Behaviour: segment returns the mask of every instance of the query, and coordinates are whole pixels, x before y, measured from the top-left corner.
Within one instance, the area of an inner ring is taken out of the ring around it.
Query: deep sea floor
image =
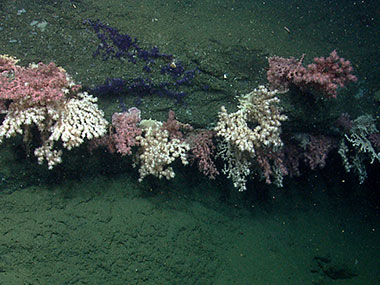
[[[96,171],[74,179],[73,168],[68,176],[53,183],[31,178],[40,169],[28,170],[30,161],[18,160],[10,164],[10,158],[23,157],[1,145],[0,153],[0,284],[294,284],[380,284],[380,221],[377,201],[370,201],[364,193],[376,193],[378,189],[367,184],[354,190],[342,180],[330,183],[333,178],[309,172],[301,179],[287,180],[283,188],[275,189],[255,180],[246,193],[239,193],[224,179],[211,181],[180,168],[175,179],[167,182],[148,178],[142,184],[137,181],[138,175],[131,168],[108,175]],[[266,57],[274,55],[299,57],[304,53],[309,63],[314,56],[327,56],[333,49],[352,61],[360,84],[345,92],[366,97],[380,89],[379,4],[368,4],[364,1],[349,1],[343,6],[340,1],[214,1],[94,0],[20,1],[0,0],[0,54],[9,54],[20,58],[22,63],[53,61],[62,66],[81,84],[92,87],[103,82],[108,77],[134,73],[124,63],[106,62],[92,56],[97,44],[95,34],[82,25],[85,19],[98,19],[134,36],[148,46],[157,45],[162,51],[172,53],[191,67],[196,64],[204,69],[199,85],[207,83],[213,93],[195,88],[186,99],[186,105],[179,105],[166,98],[145,98],[140,106],[144,116],[162,120],[170,109],[174,109],[179,119],[204,128],[214,124],[221,105],[236,106],[235,96],[249,91],[265,81]],[[100,98],[99,103],[108,117],[120,107],[115,98]],[[364,104],[354,106],[359,112],[366,112]],[[136,98],[125,98],[125,104],[133,104]]]
[[[1,221],[0,250],[0,279],[2,284],[379,284],[380,251],[379,242],[379,220],[359,201],[343,197],[332,197],[320,178],[316,178],[307,186],[290,185],[276,192],[269,201],[254,202],[250,205],[241,195],[231,196],[222,194],[206,180],[181,184],[180,178],[172,182],[162,184],[160,189],[146,190],[129,177],[118,177],[110,178],[99,176],[79,181],[68,181],[64,185],[27,187],[13,192],[2,192],[0,196]]]

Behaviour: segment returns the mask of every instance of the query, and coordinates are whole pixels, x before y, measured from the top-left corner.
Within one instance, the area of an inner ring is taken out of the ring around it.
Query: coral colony
[[[286,90],[290,85],[294,85],[302,90],[313,89],[320,92],[327,97],[336,97],[338,88],[343,88],[348,82],[356,82],[357,78],[352,73],[353,69],[350,62],[338,56],[337,52],[334,49],[327,58],[321,57],[314,58],[314,62],[305,67],[302,65],[303,57],[298,61],[294,58],[270,57],[268,61],[269,63],[269,69],[267,73],[267,78],[271,86],[280,90]]]
[[[37,129],[39,134],[38,138],[42,145],[34,150],[34,154],[37,158],[39,163],[47,162],[49,169],[53,168],[56,164],[61,163],[62,150],[57,148],[55,142],[61,141],[63,147],[69,150],[82,144],[85,139],[91,140],[105,135],[108,123],[103,117],[103,113],[96,104],[98,100],[85,92],[79,92],[80,86],[75,84],[63,68],[57,67],[53,62],[47,65],[42,63],[33,64],[26,68],[18,65],[15,58],[4,55],[0,57],[0,93],[1,109],[6,115],[0,127],[0,141],[22,133],[24,142],[27,146],[33,141],[32,129]]]
[[[323,168],[331,151],[337,150],[346,171],[355,173],[362,183],[366,177],[366,162],[380,161],[379,147],[380,135],[372,115],[365,114],[353,120],[345,113],[336,122],[340,131],[333,137],[325,134],[282,134],[281,123],[288,119],[280,107],[279,88],[283,93],[291,84],[304,91],[309,89],[333,100],[338,94],[338,89],[355,80],[350,62],[340,58],[334,50],[327,58],[317,58],[305,68],[301,60],[269,57],[268,86],[259,86],[249,93],[238,97],[238,110],[230,114],[222,105],[216,126],[210,129],[196,129],[177,120],[173,111],[169,112],[167,121],[143,120],[139,109],[131,106],[122,112],[113,114],[111,125],[104,118],[104,114],[98,107],[95,98],[85,92],[80,92],[81,86],[75,84],[64,69],[53,64],[32,64],[27,67],[18,66],[17,59],[7,55],[0,56],[0,108],[5,116],[0,125],[0,142],[20,134],[26,146],[30,146],[32,141],[42,144],[33,151],[39,164],[47,163],[49,169],[62,162],[62,150],[69,150],[82,144],[87,140],[90,150],[101,147],[116,155],[133,157],[133,166],[138,168],[140,182],[148,175],[169,179],[176,175],[171,163],[178,159],[183,165],[195,164],[201,173],[212,179],[221,173],[231,179],[234,187],[241,191],[247,189],[247,181],[257,174],[266,182],[281,186],[284,176],[301,175],[301,166],[312,169]],[[136,41],[99,22],[90,22],[102,43],[95,53],[104,53],[102,57],[125,57],[132,62],[139,58],[150,64],[159,57],[170,58],[169,54],[162,56],[156,48],[146,52],[139,48]],[[123,79],[110,79],[107,84],[110,91],[139,88],[139,92],[151,94],[152,84],[144,79],[136,79],[133,87],[126,85]],[[183,75],[178,80],[192,77],[180,65],[172,68],[164,67],[164,72]],[[224,166],[220,172],[214,159],[220,159]],[[165,90],[166,84],[161,89]]]
[[[186,92],[178,90],[184,85],[190,85],[196,73],[196,69],[186,70],[181,62],[175,60],[173,55],[161,53],[157,47],[153,47],[147,50],[140,47],[137,39],[127,34],[121,34],[118,30],[99,21],[86,20],[84,23],[93,29],[97,36],[100,42],[93,56],[101,55],[103,60],[115,58],[121,60],[126,60],[132,64],[143,63],[142,72],[150,76],[146,77],[141,76],[136,78],[129,79],[117,78],[111,78],[106,80],[105,84],[96,87],[92,91],[98,95],[115,95],[130,94],[136,96],[138,104],[143,96],[152,95],[166,96],[174,99],[178,102],[182,102]],[[158,82],[152,79],[152,72],[158,68],[161,75],[168,75],[168,80]],[[159,60],[162,64],[157,67]]]

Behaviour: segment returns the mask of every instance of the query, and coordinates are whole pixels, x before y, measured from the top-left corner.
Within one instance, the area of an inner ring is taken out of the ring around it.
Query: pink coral
[[[64,98],[66,93],[73,91],[77,92],[80,86],[79,85],[75,85],[68,80],[68,76],[64,69],[58,67],[53,63],[45,64],[40,62],[38,65],[25,68],[17,65],[11,62],[7,62],[2,58],[3,63],[1,64],[0,89],[0,99],[8,99],[12,100],[29,99],[36,102],[45,102],[58,100]]]
[[[301,82],[304,75],[306,73],[306,69],[302,65],[303,56],[299,61],[293,57],[289,58],[286,58],[275,56],[268,58],[269,68],[267,72],[267,78],[272,88],[277,89],[281,91],[288,89],[291,83],[296,84],[297,82]]]
[[[136,137],[142,135],[142,130],[138,126],[141,120],[141,111],[135,107],[131,107],[128,111],[120,113],[114,113],[112,117],[112,127],[109,134],[103,137],[91,140],[89,146],[90,152],[99,147],[106,147],[110,153],[118,152],[123,156],[132,154],[132,147],[138,145]]]
[[[322,168],[326,165],[326,160],[330,151],[337,146],[337,142],[332,138],[322,135],[310,135],[310,139],[306,149],[305,154],[304,152],[305,163],[309,165],[312,170],[315,170],[317,167]]]
[[[357,78],[352,73],[353,69],[350,61],[344,59],[338,56],[336,50],[331,52],[329,57],[325,58],[324,57],[314,58],[314,63],[307,65],[307,71],[304,77],[306,84],[312,84],[315,88],[320,90],[325,93],[330,97],[336,97],[337,93],[337,89],[340,87],[344,87],[346,83],[350,82],[356,82]]]
[[[288,170],[284,163],[284,153],[282,150],[274,151],[268,150],[258,149],[256,153],[257,154],[256,159],[257,162],[263,176],[267,184],[271,184],[272,182],[271,178],[272,176],[276,179],[288,175]],[[278,173],[274,173],[275,168],[277,167]]]
[[[203,174],[211,179],[215,179],[215,176],[219,174],[219,173],[212,158],[215,154],[215,150],[216,148],[214,144],[212,139],[214,135],[212,131],[203,130],[198,133],[190,135],[186,140],[190,145],[190,160],[193,164],[196,160],[197,162],[199,171],[203,173]]]
[[[182,123],[177,120],[176,121],[175,112],[171,110],[170,110],[168,114],[168,118],[167,121],[162,124],[162,128],[168,131],[171,139],[176,138],[182,140],[183,140],[183,135],[184,137],[183,131],[189,131],[193,130],[193,129],[191,125]]]
[[[344,59],[338,56],[336,49],[330,53],[329,57],[318,57],[314,58],[314,62],[310,64],[305,68],[302,64],[303,55],[299,61],[294,58],[270,57],[268,60],[269,64],[269,68],[267,72],[267,78],[273,88],[283,90],[288,88],[291,83],[303,90],[311,88],[325,94],[325,96],[335,98],[337,95],[337,90],[339,87],[343,87],[349,82],[353,82],[357,81],[356,76],[352,74],[353,69],[350,61]]]
[[[129,155],[132,153],[131,150],[132,147],[137,145],[136,137],[141,135],[142,131],[138,126],[141,119],[140,115],[141,111],[135,107],[131,107],[127,112],[119,113],[114,113],[112,117],[112,124],[116,132],[112,135],[112,139],[114,143],[115,147],[120,154],[125,155]]]

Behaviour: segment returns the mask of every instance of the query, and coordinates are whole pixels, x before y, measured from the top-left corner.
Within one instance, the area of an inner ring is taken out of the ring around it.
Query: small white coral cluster
[[[338,152],[342,159],[346,172],[351,172],[351,170],[357,175],[359,179],[359,183],[362,184],[367,177],[367,173],[365,165],[365,160],[370,159],[371,164],[376,160],[380,162],[380,153],[376,152],[369,138],[370,135],[379,133],[376,127],[374,118],[370,115],[363,115],[355,119],[352,126],[349,131],[349,134],[345,134],[345,138],[341,140]],[[346,143],[347,141],[354,151],[350,151],[350,147]]]
[[[189,144],[176,138],[170,138],[170,135],[168,131],[162,128],[162,123],[154,120],[142,120],[139,124],[143,131],[142,135],[135,137],[140,146],[134,165],[138,164],[140,166],[139,171],[140,176],[139,180],[140,182],[148,175],[153,175],[159,178],[165,177],[167,179],[174,178],[175,174],[173,169],[170,165],[176,158],[180,158],[183,165],[188,165],[187,153],[190,149]]]
[[[247,177],[251,174],[252,157],[249,152],[243,152],[237,147],[233,143],[222,141],[218,146],[218,151],[217,156],[221,157],[225,162],[224,167],[222,171],[228,178],[232,180],[234,187],[240,191],[246,190]]]
[[[98,107],[96,103],[97,99],[85,92],[76,94],[73,98],[65,98],[55,101],[50,101],[43,103],[34,101],[28,98],[12,101],[8,108],[6,116],[0,127],[0,144],[4,138],[9,138],[19,134],[23,134],[25,143],[31,142],[31,129],[34,125],[39,129],[42,145],[34,150],[34,153],[41,165],[46,159],[49,169],[52,169],[56,164],[61,163],[62,150],[55,149],[54,142],[61,140],[63,147],[69,150],[82,144],[85,139],[90,139],[102,136],[106,133],[108,123],[104,118],[104,114]]]
[[[275,151],[282,147],[283,143],[280,137],[281,129],[281,122],[287,119],[286,115],[282,115],[278,106],[279,100],[276,95],[278,91],[269,91],[265,86],[260,86],[251,92],[239,98],[238,111],[228,114],[224,106],[219,114],[219,119],[215,130],[217,134],[223,141],[220,145],[218,155],[222,157],[226,163],[223,172],[231,178],[235,187],[241,191],[246,190],[246,184],[247,178],[250,173],[251,161],[255,157],[257,149],[269,149]]]

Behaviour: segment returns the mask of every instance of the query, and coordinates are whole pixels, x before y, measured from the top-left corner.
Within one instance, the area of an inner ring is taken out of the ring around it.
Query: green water
[[[286,179],[283,188],[267,185],[256,177],[245,192],[239,193],[225,177],[210,181],[198,173],[195,167],[176,167],[176,177],[171,182],[148,177],[141,184],[130,159],[110,155],[100,150],[90,154],[85,147],[63,154],[64,164],[50,172],[25,154],[19,137],[0,145],[0,284],[380,284],[380,259],[378,162],[368,166],[369,180],[361,185],[348,182],[338,158],[333,158],[324,170],[304,173],[301,177]],[[202,69],[182,105],[169,98],[145,97],[139,106],[143,117],[165,120],[169,109],[173,109],[181,121],[203,128],[215,124],[220,106],[227,105],[232,111],[236,106],[236,95],[246,93],[266,81],[267,56],[299,57],[304,53],[309,62],[316,56],[326,56],[334,49],[353,63],[359,84],[342,91],[346,96],[364,93],[350,108],[354,113],[369,112],[378,115],[378,107],[368,97],[380,89],[379,56],[380,5],[366,3],[329,1],[124,1],[120,0],[102,1],[17,1],[5,0],[0,2],[0,53],[15,56],[25,65],[31,62],[56,62],[84,86],[95,87],[109,77],[132,76],[140,71],[135,67],[115,61],[104,61],[91,55],[98,44],[95,34],[82,23],[86,19],[97,19],[137,38],[142,45],[159,47],[161,51],[173,54],[187,65]],[[116,111],[120,111],[118,98],[99,98],[99,104],[108,119]],[[134,106],[136,98],[125,97],[126,106]],[[295,122],[295,128],[303,128],[302,122]]]

